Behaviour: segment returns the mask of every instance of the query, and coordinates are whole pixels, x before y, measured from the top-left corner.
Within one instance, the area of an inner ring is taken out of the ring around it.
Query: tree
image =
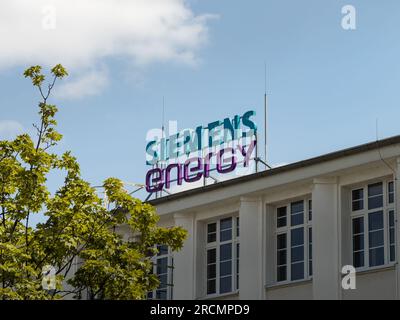
[[[122,182],[115,178],[109,178],[104,182],[103,187],[111,205],[109,210],[98,196],[95,188],[81,178],[79,164],[69,151],[60,155],[49,152],[63,138],[56,130],[57,123],[55,119],[57,107],[48,103],[52,91],[57,81],[69,75],[62,65],[56,65],[51,71],[51,81],[44,90],[45,77],[40,66],[33,66],[25,71],[24,76],[31,79],[34,86],[38,88],[41,99],[39,106],[40,123],[34,125],[37,135],[35,143],[28,134],[19,135],[12,141],[0,141],[0,299],[58,299],[68,294],[72,294],[79,299],[85,291],[91,299],[143,299],[148,291],[158,286],[158,279],[152,272],[151,257],[157,253],[156,244],[169,245],[173,251],[181,249],[187,232],[180,227],[164,228],[156,226],[159,218],[151,205],[134,198],[125,191]],[[64,182],[54,194],[50,193],[46,185],[48,174],[54,171],[64,175]],[[40,213],[45,214],[46,221],[33,227],[29,223],[31,216]],[[127,225],[133,240],[128,241],[118,234],[119,225]],[[79,261],[79,269],[67,280],[69,289],[64,288],[66,276],[71,274],[71,268]],[[46,286],[49,270],[53,270],[54,286]]]

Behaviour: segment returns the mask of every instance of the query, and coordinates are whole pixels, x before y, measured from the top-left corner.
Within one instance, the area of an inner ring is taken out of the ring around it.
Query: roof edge
[[[344,157],[353,155],[372,150],[400,143],[400,135],[399,135],[367,143],[318,156],[271,169],[228,180],[205,186],[184,191],[148,201],[149,204],[154,205],[176,200],[189,196],[195,195],[204,192],[215,190],[220,188],[245,182],[252,180],[293,170],[329,161]]]

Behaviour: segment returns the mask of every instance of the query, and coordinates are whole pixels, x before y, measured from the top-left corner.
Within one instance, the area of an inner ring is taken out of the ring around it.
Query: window
[[[312,227],[309,227],[308,230],[308,240],[309,244],[308,255],[308,264],[309,276],[312,276],[313,272],[312,263]]]
[[[352,191],[352,210],[354,211],[361,210],[364,208],[364,204],[363,202],[364,198],[364,194],[363,189],[357,189]]]
[[[369,213],[368,216],[368,222],[369,244],[369,266],[373,267],[374,266],[384,265],[385,261],[384,256],[384,223],[383,214],[382,210],[377,212]]]
[[[394,200],[394,193],[391,183],[377,182],[352,191],[352,249],[353,263],[354,267],[359,268],[376,267],[384,265],[395,260],[395,229],[394,210],[393,206]],[[365,200],[364,194],[368,195]]]
[[[308,228],[308,244],[309,242],[308,249],[308,266],[309,276],[312,276],[313,272],[312,263],[312,228],[310,225]],[[312,220],[312,200],[309,200],[308,203],[308,218],[309,226]]]
[[[158,254],[153,258],[153,273],[157,275],[160,283],[158,288],[148,293],[147,298],[150,300],[154,299],[161,300],[168,300],[172,299],[173,275],[173,258],[170,250],[168,246],[164,245],[157,245]]]
[[[207,247],[206,251],[207,265],[207,295],[228,293],[238,289],[239,279],[239,217],[229,217],[207,224]]]
[[[392,181],[388,183],[388,203],[394,203],[394,182]]]
[[[357,268],[359,267],[363,267],[364,265],[364,219],[363,217],[360,217],[353,219],[353,227],[352,225],[353,231],[353,266]]]
[[[395,257],[395,221],[394,210],[390,210],[389,213],[389,256],[390,262],[394,262],[396,258]]]
[[[287,223],[287,209],[286,207],[282,207],[277,209],[277,227],[285,227]]]
[[[368,186],[368,210],[379,208],[383,207],[383,184],[381,183],[377,183]]]
[[[276,278],[277,282],[290,281],[294,281],[304,279],[306,275],[312,276],[312,230],[311,226],[312,212],[312,205],[311,200],[307,201],[301,200],[289,204],[276,209],[276,226],[277,230],[276,243]],[[290,225],[287,218],[289,215]]]

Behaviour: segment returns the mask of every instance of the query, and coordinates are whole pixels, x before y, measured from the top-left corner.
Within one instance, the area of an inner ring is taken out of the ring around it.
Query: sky
[[[179,128],[191,128],[250,110],[257,111],[256,121],[261,131],[263,123],[263,99],[265,84],[265,63],[267,67],[267,90],[269,99],[268,130],[268,162],[273,165],[286,164],[375,140],[377,135],[380,139],[399,134],[400,35],[400,2],[396,0],[301,0],[187,0],[0,0],[0,139],[10,139],[20,132],[32,132],[32,123],[37,122],[38,93],[22,75],[27,66],[41,64],[46,70],[56,63],[62,63],[71,75],[57,84],[51,102],[59,106],[58,129],[65,136],[55,151],[71,150],[80,163],[83,178],[98,186],[108,177],[116,177],[128,182],[143,183],[148,168],[145,164],[146,133],[151,129],[159,127],[162,121],[163,97],[165,101],[165,120],[176,120]],[[346,4],[355,7],[356,30],[345,30],[342,26],[342,9]],[[55,190],[60,182],[60,176],[49,176],[49,188]]]

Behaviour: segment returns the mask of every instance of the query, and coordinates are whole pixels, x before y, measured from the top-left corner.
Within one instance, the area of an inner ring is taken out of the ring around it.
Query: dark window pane
[[[309,261],[309,275],[312,276],[313,274],[312,261]]]
[[[392,229],[391,229],[389,233],[390,233],[390,237],[389,235],[390,240],[390,244],[396,243],[395,242],[395,233],[394,231],[396,230]]]
[[[233,277],[230,276],[226,277],[220,278],[220,293],[224,293],[231,292],[232,290],[232,278]]]
[[[220,259],[221,261],[228,260],[232,259],[232,245],[230,242],[229,244],[225,244],[220,246]]]
[[[159,287],[160,288],[166,288],[167,286],[167,274],[163,274],[165,275],[159,275],[158,278],[160,282]]]
[[[232,218],[228,218],[220,220],[220,228],[221,230],[230,229],[232,228]]]
[[[376,266],[383,265],[384,263],[384,248],[382,247],[378,248],[372,249],[369,250],[369,263],[371,267]]]
[[[381,183],[376,183],[368,186],[368,197],[380,195],[384,194],[383,193],[383,184]]]
[[[158,245],[157,248],[159,257],[160,255],[164,255],[168,254],[168,246],[166,245]]]
[[[369,231],[371,231],[379,229],[383,229],[383,212],[381,211],[377,212],[371,213],[368,215]]]
[[[371,209],[378,208],[383,206],[383,184],[381,183],[377,183],[368,186],[368,208]]]
[[[168,263],[168,258],[166,257],[167,258],[157,259],[157,274],[162,274],[167,273]]]
[[[353,251],[357,251],[364,250],[364,236],[365,235],[361,234],[353,237]]]
[[[302,201],[297,201],[299,202],[295,202],[291,203],[291,214],[300,213],[300,212],[304,212],[304,202]]]
[[[210,243],[217,241],[216,240],[216,233],[211,233],[207,235],[207,242]]]
[[[304,277],[304,262],[300,263],[291,264],[291,279],[292,281],[297,280],[303,279]]]
[[[291,215],[291,226],[293,226],[300,225],[304,223],[304,213],[300,213],[300,214]]]
[[[287,218],[285,217],[281,218],[278,218],[277,221],[277,226],[278,228],[285,227],[287,224]]]
[[[362,251],[358,252],[354,252],[353,255],[353,263],[355,268],[362,267],[364,266],[364,252]]]
[[[310,243],[312,243],[312,230],[311,226],[308,230],[308,238]]]
[[[156,299],[162,300],[166,300],[167,298],[167,290],[165,289],[161,290],[157,290],[156,293]]]
[[[286,250],[280,250],[282,251],[278,251],[277,256],[277,263],[278,267],[280,265],[286,265],[287,263],[286,259],[287,257]]]
[[[225,262],[221,262],[220,265],[220,276],[224,276],[231,275],[232,273],[232,263],[231,261],[227,261]]]
[[[352,193],[352,200],[355,201],[353,200],[358,200],[363,199],[363,189],[356,189],[358,190],[353,190]]]
[[[216,232],[216,223],[210,223],[212,224],[208,224],[207,232],[210,233]]]
[[[220,232],[220,240],[221,242],[226,241],[228,241],[232,239],[232,229],[226,229],[228,230],[224,230]]]
[[[393,182],[389,182],[388,184],[388,188],[389,200],[388,198],[389,203],[393,203],[394,201],[394,184]]]
[[[278,251],[280,249],[285,249],[287,247],[286,242],[286,234],[279,234],[277,237],[277,247]]]
[[[277,281],[286,281],[286,279],[287,267],[285,266],[281,266],[277,268]]]
[[[239,258],[240,248],[240,244],[237,244],[236,249],[236,273],[239,273]]]
[[[389,193],[395,192],[394,191],[394,183],[393,182],[389,182],[388,185],[388,189]]]
[[[216,293],[216,280],[208,280],[207,283],[207,294],[212,294]]]
[[[211,279],[216,278],[216,264],[212,264],[207,266],[207,279]]]
[[[309,260],[313,259],[312,258],[312,245],[310,242],[309,247]]]
[[[216,262],[216,249],[211,249],[207,251],[207,264],[211,264]]]
[[[369,235],[369,247],[372,248],[385,245],[384,244],[384,234],[383,230],[381,230],[379,231],[370,232]]]
[[[304,246],[299,246],[301,247],[296,247],[291,249],[291,261],[292,263],[295,262],[303,261],[304,259]]]
[[[353,201],[352,204],[352,211],[362,210],[364,208],[363,201],[364,200],[360,200],[356,201]]]
[[[394,226],[394,211],[390,211],[389,214],[389,226],[392,227]]]
[[[396,246],[392,245],[390,247],[390,260],[391,262],[395,261],[395,247]]]
[[[286,217],[287,213],[287,207],[281,207],[277,209],[277,218]]]
[[[383,196],[377,196],[369,198],[368,199],[368,209],[374,209],[383,207]]]
[[[304,243],[304,229],[302,228],[291,229],[291,244],[292,248],[294,246],[303,245]]]
[[[281,207],[277,209],[277,228],[286,226],[287,222],[287,208],[285,207]]]
[[[240,228],[239,227],[239,217],[237,217],[236,220],[236,237],[239,237]]]
[[[353,234],[359,234],[364,232],[364,218],[362,217],[357,218],[353,219]]]
[[[308,218],[310,222],[312,219],[312,200],[309,200],[308,204],[309,208],[309,216]]]

